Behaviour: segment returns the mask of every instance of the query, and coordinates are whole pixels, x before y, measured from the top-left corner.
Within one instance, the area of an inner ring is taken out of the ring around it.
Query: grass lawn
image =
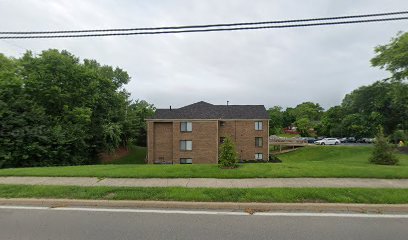
[[[39,186],[17,185],[0,185],[0,198],[53,198],[76,199],[96,199],[119,200],[144,200],[177,201],[230,202],[278,202],[293,203],[316,202],[339,203],[362,203],[385,204],[397,204],[408,203],[408,189],[377,189],[355,188],[266,188],[240,189],[194,188],[171,187],[167,188],[152,188],[108,187],[85,187],[63,186]]]
[[[408,155],[398,154],[400,161],[399,166],[389,166],[375,165],[367,162],[373,148],[368,146],[310,146],[289,153],[278,155],[284,162],[274,164],[270,163],[258,164],[244,164],[236,169],[221,169],[216,165],[193,165],[158,165],[124,164],[94,165],[82,166],[54,167],[32,168],[0,169],[0,176],[55,176],[78,177],[98,177],[102,178],[107,177],[140,178],[186,178],[190,177],[195,178],[268,178],[279,177],[283,178],[298,177],[340,177],[363,178],[408,178]]]

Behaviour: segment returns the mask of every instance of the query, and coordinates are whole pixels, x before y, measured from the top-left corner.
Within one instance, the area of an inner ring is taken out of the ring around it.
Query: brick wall
[[[237,151],[239,155],[241,160],[253,160],[255,157],[255,153],[263,153],[263,159],[267,160],[269,156],[269,139],[268,135],[269,127],[269,123],[267,120],[263,120],[263,130],[259,131],[255,129],[255,120],[224,120],[224,126],[219,126],[219,137],[224,137],[229,136],[235,141]],[[255,147],[255,137],[263,137],[263,147]]]
[[[154,161],[171,162],[173,159],[173,146],[172,142],[173,136],[172,122],[150,122],[148,130],[148,149],[149,147],[148,153],[149,163],[153,163]]]
[[[224,120],[224,126],[220,126],[220,121],[216,120],[208,120],[192,121],[192,132],[180,132],[180,119],[172,122],[158,122],[148,121],[147,127],[148,143],[148,162],[152,163],[161,157],[168,162],[179,163],[180,158],[193,158],[193,164],[200,163],[218,163],[218,149],[220,137],[230,136],[236,144],[238,154],[242,160],[253,160],[255,157],[255,153],[263,153],[263,159],[267,160],[269,156],[269,138],[268,136],[269,124],[267,120],[263,120],[263,130],[259,131],[255,130],[255,120]],[[192,140],[192,151],[180,151],[180,140]],[[263,137],[263,147],[255,147],[255,137]]]
[[[218,124],[215,120],[213,121],[192,121],[192,132],[180,132],[180,121],[174,121],[173,124],[173,160],[178,164],[180,158],[192,158],[193,164],[200,163],[218,163],[218,152],[217,129]],[[192,140],[192,151],[180,151],[180,140]]]

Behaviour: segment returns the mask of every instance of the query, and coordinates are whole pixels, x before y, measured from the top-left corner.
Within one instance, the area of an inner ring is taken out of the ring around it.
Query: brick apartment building
[[[147,119],[147,131],[148,163],[173,163],[177,164],[218,163],[218,150],[224,139],[227,136],[231,137],[235,144],[240,160],[267,160],[269,157],[269,139],[268,135],[269,129],[269,117],[264,105],[214,105],[202,101],[177,109],[157,109],[155,114],[151,119]]]

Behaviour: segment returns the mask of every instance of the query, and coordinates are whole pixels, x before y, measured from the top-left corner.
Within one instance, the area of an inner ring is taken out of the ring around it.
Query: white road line
[[[200,211],[178,210],[165,210],[143,209],[132,209],[100,208],[81,208],[65,207],[62,207],[58,208],[52,208],[53,210],[72,211],[80,211],[101,212],[112,212],[133,213],[154,213],[175,214],[190,214],[195,215],[193,214],[199,215],[197,214],[210,215],[237,215],[241,216],[245,215],[249,215],[248,213],[244,212],[237,212],[215,211]]]
[[[30,210],[40,210],[63,211],[74,211],[97,212],[107,212],[130,213],[146,213],[169,214],[178,214],[201,215],[222,215],[245,216],[249,216],[250,214],[246,212],[239,212],[217,211],[193,210],[195,211],[187,210],[168,210],[146,209],[138,209],[116,208],[98,208],[76,207],[46,207],[24,206],[10,206],[0,206],[0,209]],[[256,212],[252,215],[257,216],[275,216],[298,217],[333,217],[356,218],[395,218],[408,219],[408,214],[374,214],[366,213],[368,214],[358,213],[321,213],[299,212],[294,213],[282,212]]]
[[[24,210],[47,210],[51,208],[47,207],[43,207],[27,206],[0,206],[0,209],[14,209],[21,210],[19,209]]]
[[[259,216],[278,216],[299,217],[336,217],[357,218],[408,218],[408,215],[404,214],[374,214],[366,213],[368,214],[360,213],[306,213],[308,212],[302,213],[298,213],[276,212],[257,212],[253,214]]]

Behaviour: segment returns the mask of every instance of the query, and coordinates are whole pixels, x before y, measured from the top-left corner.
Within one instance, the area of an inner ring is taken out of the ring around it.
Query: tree
[[[146,146],[147,132],[147,128],[145,119],[152,117],[156,109],[153,104],[149,104],[146,100],[137,100],[130,103],[127,109],[126,118],[124,125],[123,138],[126,143],[130,143],[134,145],[141,146]]]
[[[313,125],[309,119],[305,117],[303,118],[297,119],[295,123],[297,127],[297,131],[299,132],[302,137],[306,137],[310,136],[310,131],[313,127]]]
[[[317,103],[307,102],[303,102],[295,107],[292,111],[292,113],[296,120],[295,119],[295,124],[297,128],[298,131],[300,132],[301,136],[310,136],[310,130],[312,130],[320,124],[320,120],[323,113],[323,108]]]
[[[220,148],[219,159],[218,163],[220,167],[225,168],[235,168],[237,165],[238,157],[234,143],[230,137],[226,137],[223,144],[221,144]]]
[[[396,81],[401,81],[408,78],[408,33],[399,32],[396,37],[391,40],[389,44],[377,46],[375,49],[377,55],[371,59],[371,65],[385,69],[392,74],[391,80],[392,79]]]
[[[131,79],[123,69],[104,66],[93,60],[80,60],[69,52],[50,49],[36,56],[28,51],[19,59],[8,58],[0,54],[0,166],[7,167],[39,166],[87,164],[98,162],[99,153],[111,151],[128,144],[127,137],[143,139],[144,118],[150,115],[154,110],[153,106],[144,101],[131,102],[124,86]],[[127,116],[128,108],[131,116],[136,116],[137,127],[134,134],[126,135],[130,131],[129,122]]]
[[[285,128],[291,126],[296,120],[296,118],[294,114],[294,108],[288,107],[283,113],[283,127]]]
[[[320,135],[329,136],[342,136],[346,133],[344,132],[343,134],[343,129],[342,120],[344,117],[344,111],[342,107],[340,106],[335,106],[330,108],[325,112],[323,114],[321,121],[319,132]]]
[[[398,163],[398,159],[394,154],[393,152],[393,148],[388,143],[384,135],[382,126],[380,127],[376,136],[376,141],[374,145],[374,149],[372,155],[369,160],[371,163],[385,165],[394,165]]]
[[[269,130],[269,134],[278,134],[282,132],[284,118],[282,110],[282,107],[278,106],[274,106],[274,107],[268,109],[268,111],[270,118],[269,124],[270,128]]]

